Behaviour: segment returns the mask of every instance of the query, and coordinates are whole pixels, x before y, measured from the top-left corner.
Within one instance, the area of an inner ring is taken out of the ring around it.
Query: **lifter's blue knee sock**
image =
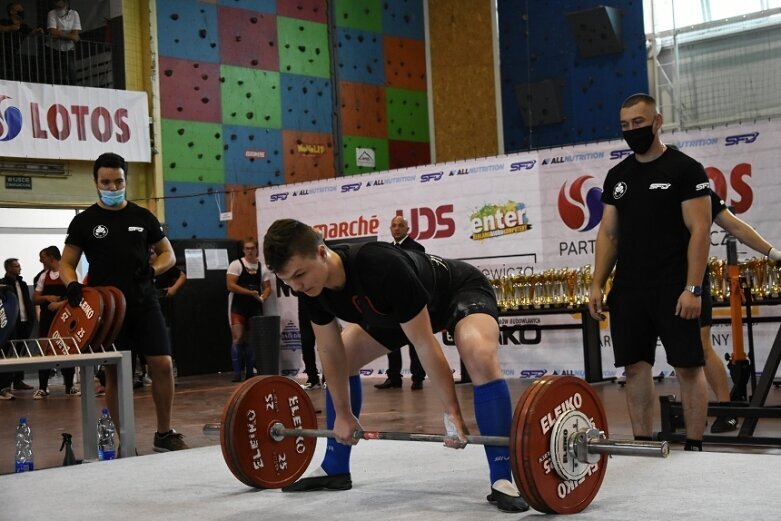
[[[340,444],[333,438],[328,438],[326,453],[321,468],[329,475],[344,474],[350,472],[350,455],[352,446]],[[360,414],[362,403],[362,389],[359,375],[354,375],[349,378],[349,386],[351,405],[353,415],[358,418]],[[331,396],[330,391],[326,391],[326,409],[327,429],[333,429],[336,415]]]
[[[475,415],[480,434],[484,436],[502,436],[509,437],[511,429],[512,417],[512,411],[511,400],[508,386],[505,380],[499,379],[480,385],[475,385],[473,390]],[[501,479],[506,479],[512,481],[512,477],[509,456],[509,447],[484,446],[490,470],[490,479],[492,484]]]

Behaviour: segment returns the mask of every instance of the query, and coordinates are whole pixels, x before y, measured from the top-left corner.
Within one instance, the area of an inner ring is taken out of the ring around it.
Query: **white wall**
[[[22,277],[28,284],[32,284],[33,278],[42,268],[37,255],[43,248],[54,245],[62,250],[68,225],[77,212],[73,209],[40,209],[0,208],[0,261],[9,258],[18,258],[22,269]]]

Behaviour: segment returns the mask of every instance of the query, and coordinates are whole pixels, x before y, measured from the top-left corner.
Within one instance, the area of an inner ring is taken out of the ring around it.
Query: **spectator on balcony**
[[[0,68],[0,74],[3,79],[14,81],[24,81],[28,79],[22,73],[24,65],[22,58],[25,39],[32,34],[42,33],[42,29],[38,28],[34,29],[24,22],[24,6],[19,2],[11,2],[6,6],[7,18],[0,19],[0,49],[3,59]]]
[[[51,38],[47,43],[48,48],[47,56],[51,56],[51,79],[53,83],[75,85],[76,81],[75,54],[76,42],[80,40],[79,34],[82,29],[78,12],[70,8],[69,0],[57,0],[54,4],[54,8],[48,12],[47,21],[47,30]]]

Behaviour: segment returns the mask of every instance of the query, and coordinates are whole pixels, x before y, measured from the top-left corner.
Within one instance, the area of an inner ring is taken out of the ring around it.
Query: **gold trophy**
[[[577,285],[577,279],[578,275],[576,270],[572,269],[565,269],[565,278],[567,294],[567,307],[571,308],[575,307],[576,303],[576,297],[575,293]]]
[[[593,279],[593,277],[591,265],[584,265],[580,270],[581,296],[579,304],[583,305],[589,303],[590,294],[590,290]]]
[[[725,286],[725,261],[716,257],[710,257],[708,263],[708,270],[711,286],[711,297],[717,301],[723,301],[725,292],[724,290]]]
[[[768,268],[768,283],[770,291],[770,298],[778,298],[781,294],[781,263],[769,263]]]
[[[542,308],[545,300],[544,289],[544,276],[541,274],[535,274],[531,277],[533,277],[532,291],[532,306],[536,309]]]
[[[506,275],[502,277],[501,282],[502,292],[504,300],[504,305],[505,309],[517,309],[515,298],[515,291],[513,285],[513,277]]]
[[[522,275],[519,282],[521,291],[520,305],[522,309],[527,309],[532,306],[533,288],[533,275]]]
[[[502,287],[500,279],[490,279],[490,282],[495,294],[496,302],[497,300],[497,305],[500,311],[504,311],[503,304]]]

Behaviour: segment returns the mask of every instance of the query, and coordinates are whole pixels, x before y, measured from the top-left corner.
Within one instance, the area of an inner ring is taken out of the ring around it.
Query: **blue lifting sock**
[[[234,343],[231,346],[231,358],[233,373],[235,378],[240,378],[242,369],[244,364],[243,360],[240,356],[238,344]]]
[[[329,475],[345,474],[350,472],[350,457],[352,446],[340,444],[334,438],[328,438],[327,447],[324,459],[321,465],[322,469]],[[353,415],[358,418],[360,414],[362,403],[362,388],[359,375],[354,375],[349,378],[349,386],[352,411]],[[326,392],[326,405],[327,429],[333,429],[335,420],[335,411],[329,389]]]
[[[252,347],[245,343],[244,346],[244,350],[246,354],[246,367],[245,374],[248,379],[251,376],[255,373],[255,353]]]
[[[479,386],[475,385],[473,389],[475,416],[481,436],[500,436],[509,437],[511,429],[512,417],[512,407],[509,389],[505,380],[498,379]],[[500,479],[506,479],[512,482],[512,475],[509,456],[509,447],[484,446],[490,471],[491,485]]]

